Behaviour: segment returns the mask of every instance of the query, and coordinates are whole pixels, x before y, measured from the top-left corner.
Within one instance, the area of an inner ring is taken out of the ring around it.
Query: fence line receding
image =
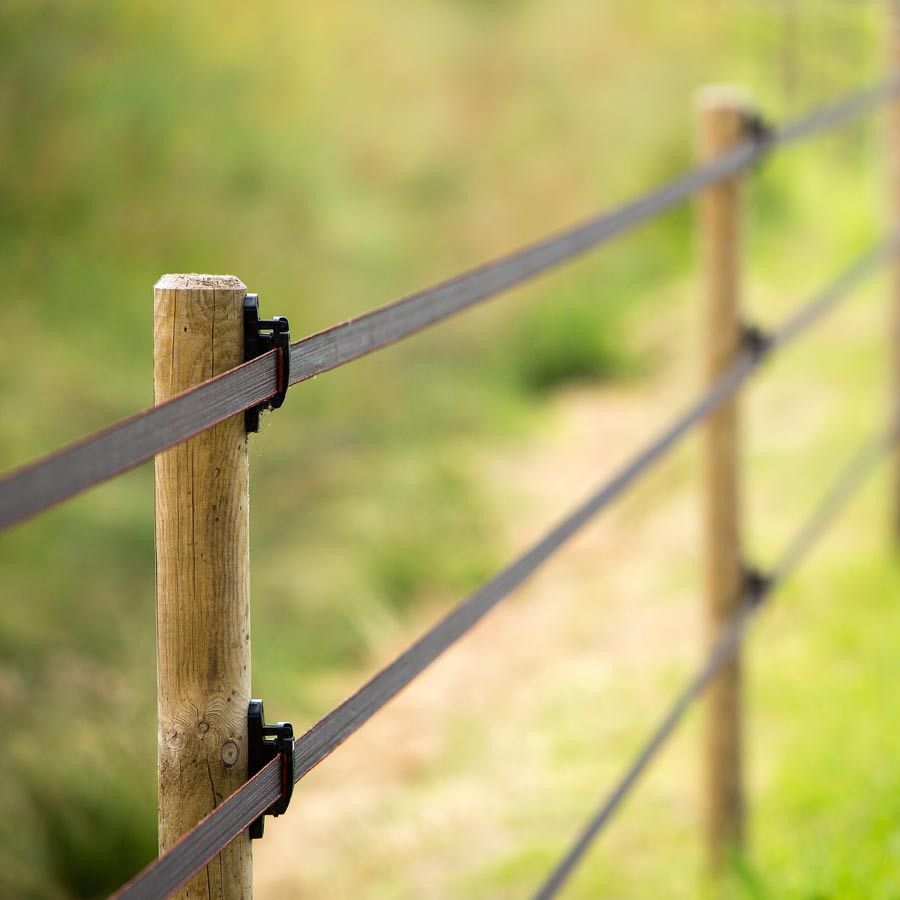
[[[612,211],[545,238],[488,264],[279,349],[275,349],[193,385],[191,359],[171,362],[184,369],[183,380],[158,393],[164,402],[8,474],[0,481],[0,530],[157,456],[157,572],[161,553],[174,552],[181,500],[175,477],[168,495],[162,485],[167,476],[165,458],[159,454],[214,429],[221,430],[236,415],[275,396],[289,360],[291,386],[373,352],[573,259],[696,195],[715,199],[714,191],[737,190],[739,179],[766,153],[835,128],[889,101],[896,106],[900,76],[895,75],[779,128],[769,128],[749,109],[732,109],[732,124],[738,129],[712,156],[673,181]],[[488,613],[508,597],[576,533],[668,454],[691,429],[719,421],[747,381],[774,352],[780,351],[842,301],[866,276],[896,259],[900,235],[892,228],[772,331],[742,325],[734,297],[714,331],[730,348],[722,365],[714,365],[708,387],[609,479],[525,551],[428,630],[406,650],[294,742],[293,782],[304,777]],[[701,666],[535,896],[553,898],[680,720],[705,689],[722,677],[735,658],[750,622],[773,590],[791,573],[873,464],[896,444],[898,427],[893,409],[887,431],[866,442],[768,573],[744,572],[740,589],[729,595],[718,587],[714,601],[727,601],[729,610]],[[287,790],[274,758],[178,839],[184,824],[164,843],[169,848],[114,896],[125,899],[166,897],[185,884],[237,838]],[[181,639],[182,567],[197,573],[198,548],[186,544],[172,570],[171,653],[175,680],[181,677],[179,655],[190,654],[190,642]],[[713,250],[711,267],[737,266],[735,197],[708,215],[718,248]],[[737,761],[726,754],[710,759],[709,766],[723,782],[741,778]],[[245,458],[211,503],[226,506],[235,495],[232,482],[245,477]],[[219,584],[220,560],[233,555],[233,546],[203,560],[213,573],[200,578]],[[735,268],[717,290],[736,293],[739,276]],[[721,542],[707,548],[708,560],[717,565],[726,551]],[[234,742],[234,756],[226,765],[246,764],[245,750]],[[713,501],[729,489],[709,475]],[[247,560],[225,560],[244,579]],[[248,878],[248,858],[228,878]],[[166,343],[177,358],[177,332]],[[220,530],[196,539],[222,541]],[[182,736],[176,726],[169,736],[175,747]],[[250,601],[225,617],[245,615]],[[235,540],[245,541],[244,529],[238,523]],[[222,611],[211,596],[210,616]],[[210,652],[223,651],[223,645],[211,643]],[[222,449],[210,440],[208,454]],[[730,710],[740,720],[738,700]],[[235,885],[221,885],[226,897]],[[730,815],[726,804],[715,815]]]
[[[774,147],[789,145],[851,120],[894,95],[900,87],[899,74],[771,132],[750,128],[748,137],[732,151],[681,176],[637,200],[445,282],[291,344],[291,385],[328,371],[402,339],[600,245],[697,194],[702,189],[744,171]],[[276,394],[277,386],[275,351],[190,389],[166,402],[142,412],[9,473],[0,480],[0,532],[84,490],[116,476],[152,458],[156,454]]]

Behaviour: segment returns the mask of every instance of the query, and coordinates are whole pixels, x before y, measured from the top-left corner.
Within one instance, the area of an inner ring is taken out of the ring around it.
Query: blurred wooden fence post
[[[249,468],[244,416],[240,414],[156,457],[155,506],[157,615],[159,846],[163,852],[247,779],[247,713],[250,696],[249,573]],[[247,288],[233,276],[166,275],[154,287],[154,391],[156,403],[243,362],[243,301]],[[177,897],[230,900],[252,896],[251,844],[246,832],[180,892]]]
[[[900,223],[900,96],[896,96],[888,103],[887,116],[887,161],[889,185],[889,200],[888,219],[890,228],[897,228]],[[895,260],[890,268],[891,301],[890,306],[890,330],[891,340],[890,353],[891,381],[890,385],[891,415],[896,414],[900,399],[900,260]],[[888,72],[895,74],[900,72],[900,0],[887,0]],[[900,447],[893,454],[892,538],[896,545],[900,545]]]
[[[704,567],[707,639],[711,645],[736,615],[741,601],[740,511],[738,476],[738,404],[736,399],[723,404],[704,427],[703,491]],[[700,247],[702,255],[704,378],[710,384],[733,364],[740,350],[739,291],[741,190],[738,176],[721,182],[705,190],[700,199]],[[721,871],[730,850],[741,844],[743,836],[742,738],[741,715],[741,663],[737,655],[710,684],[704,755],[704,817],[709,858],[713,871]],[[705,161],[728,151],[743,139],[748,104],[745,95],[734,88],[714,86],[703,89],[697,96],[700,158]]]

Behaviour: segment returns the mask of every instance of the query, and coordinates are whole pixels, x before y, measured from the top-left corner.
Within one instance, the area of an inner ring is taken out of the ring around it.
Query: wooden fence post
[[[249,468],[244,416],[240,414],[155,457],[155,513],[157,613],[159,845],[163,852],[247,779],[247,711],[250,698],[249,570]],[[154,389],[156,403],[243,362],[243,302],[246,286],[234,276],[166,275],[154,287]],[[183,900],[249,898],[252,892],[252,854],[246,832],[176,895]]]
[[[738,404],[736,399],[724,403],[708,420],[703,433],[704,464],[703,479],[704,579],[707,639],[711,646],[736,616],[741,600],[740,509],[738,475]],[[732,365],[740,352],[739,290],[741,189],[739,177],[730,178],[704,190],[700,199],[700,241],[703,287],[703,361],[705,382],[710,384]],[[704,758],[705,827],[709,861],[713,872],[721,871],[730,852],[741,844],[744,830],[743,815],[741,699],[741,661],[736,655],[709,686]],[[730,87],[712,85],[698,93],[699,156],[705,161],[730,150],[743,139],[748,103],[744,93]]]
[[[900,227],[900,96],[895,95],[888,104],[887,117],[886,151],[889,185],[889,229]],[[889,414],[894,415],[900,396],[900,259],[895,259],[890,266],[890,325],[891,345],[889,350],[891,374],[890,397],[892,402]],[[892,74],[900,73],[900,0],[887,0],[888,71]],[[892,538],[895,544],[900,545],[900,447],[893,452]]]

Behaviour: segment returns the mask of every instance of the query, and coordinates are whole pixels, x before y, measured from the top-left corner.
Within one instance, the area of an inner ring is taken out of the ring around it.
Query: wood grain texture
[[[243,415],[238,415],[155,457],[157,619],[159,846],[163,852],[247,779],[246,713],[250,697],[249,539],[249,464]],[[243,283],[231,276],[166,275],[154,287],[154,390],[157,403],[195,384],[238,365],[243,359]],[[249,838],[245,832],[175,896],[185,900],[247,898],[252,895],[252,859]]]
[[[738,474],[739,433],[738,402],[736,397],[725,403],[706,421],[703,437],[703,510],[705,615],[708,645],[712,648],[737,615],[741,604],[740,505]],[[740,180],[732,177],[704,191],[700,199],[700,233],[703,287],[703,379],[709,386],[735,362],[740,348],[739,300],[740,262]],[[704,758],[704,814],[709,861],[714,872],[721,870],[731,849],[741,844],[744,836],[744,802],[742,778],[741,661],[737,653],[709,686]],[[704,162],[730,150],[743,139],[743,120],[749,105],[743,92],[727,87],[710,87],[698,95],[699,154]]]

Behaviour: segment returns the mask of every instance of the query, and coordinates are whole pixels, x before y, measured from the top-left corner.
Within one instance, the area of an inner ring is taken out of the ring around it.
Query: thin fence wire
[[[796,533],[773,567],[768,577],[745,591],[743,608],[713,647],[700,669],[689,681],[608,794],[600,807],[580,832],[571,846],[535,894],[532,900],[550,900],[557,895],[596,839],[609,823],[622,803],[631,792],[645,770],[673,733],[685,714],[719,672],[734,656],[741,644],[751,623],[768,597],[791,575],[875,465],[897,443],[898,429],[895,425],[865,442],[846,465],[813,512]]]

